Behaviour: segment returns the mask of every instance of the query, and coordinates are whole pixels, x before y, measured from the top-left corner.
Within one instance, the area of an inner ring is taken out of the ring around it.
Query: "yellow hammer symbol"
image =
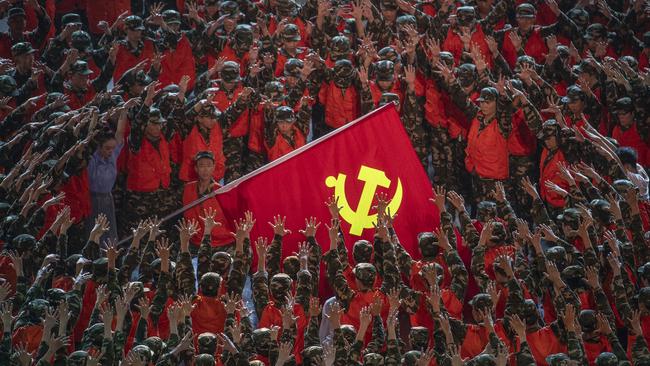
[[[362,165],[357,178],[360,181],[364,182],[364,186],[356,210],[352,209],[347,199],[345,191],[345,185],[347,176],[340,172],[337,177],[332,176],[328,176],[325,181],[327,187],[334,188],[336,197],[341,207],[340,215],[342,219],[350,224],[350,235],[360,236],[364,229],[373,228],[373,223],[376,223],[377,213],[370,215],[370,211],[377,187],[389,188],[391,184],[384,171]],[[397,186],[393,197],[388,206],[392,215],[396,214],[400,206],[403,196],[403,191],[401,180],[397,177]]]

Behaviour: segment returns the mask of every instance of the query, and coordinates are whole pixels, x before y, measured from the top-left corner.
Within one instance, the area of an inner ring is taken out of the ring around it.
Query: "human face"
[[[16,66],[16,68],[22,71],[31,70],[33,65],[34,58],[33,54],[23,54],[25,55],[21,55],[14,57],[14,62]]]
[[[480,109],[484,116],[494,116],[496,112],[496,101],[490,100],[484,100],[480,102]]]
[[[89,76],[76,73],[74,73],[70,78],[70,82],[73,87],[79,89],[85,88],[87,85]]]
[[[216,120],[213,116],[199,116],[198,119],[199,125],[209,130],[210,130],[215,126],[217,121]]]
[[[8,24],[11,31],[16,34],[21,34],[25,31],[26,25],[26,21],[25,17],[21,16],[15,16],[10,19],[9,18]]]
[[[287,76],[285,77],[286,83],[289,87],[293,87],[297,84],[298,80],[298,78],[294,76]]]
[[[547,137],[544,141],[544,143],[547,149],[551,150],[555,150],[558,147],[557,140],[555,136],[549,136],[551,137]]]
[[[229,17],[225,19],[223,24],[225,29],[227,33],[229,33],[233,31],[237,25],[238,19],[238,17]]]
[[[213,160],[208,158],[202,158],[197,161],[195,165],[195,169],[200,181],[203,182],[209,182],[212,178],[215,167],[215,164]]]
[[[111,138],[103,143],[100,148],[100,155],[105,159],[109,158],[113,153],[116,147],[117,143],[117,142],[114,138]]]
[[[582,100],[578,99],[579,100],[572,100],[567,104],[570,111],[574,114],[578,115],[582,113],[584,109],[584,103]]]
[[[632,125],[633,121],[633,113],[629,111],[619,111],[617,115],[618,120],[622,128],[628,128]]]
[[[150,139],[155,140],[160,138],[162,131],[162,124],[158,123],[147,123],[147,125],[145,129],[145,136]]]
[[[292,129],[293,123],[281,121],[282,122],[278,122],[278,128],[281,134],[282,133],[284,135],[288,135],[291,133]]]
[[[129,93],[132,97],[136,97],[141,95],[144,91],[145,86],[141,84],[136,82],[129,88]]]
[[[227,82],[223,81],[222,83],[224,88],[229,91],[234,89],[236,85],[236,82]]]
[[[518,26],[522,32],[528,32],[532,27],[535,23],[535,18],[527,17],[517,17],[516,20],[517,20]]]
[[[387,22],[391,23],[395,21],[397,16],[397,10],[382,8],[382,10],[381,11],[384,18]]]
[[[140,30],[133,30],[127,29],[126,33],[127,37],[126,37],[128,41],[133,43],[138,42],[141,40],[142,36],[142,31]]]
[[[393,84],[393,82],[392,81],[388,81],[380,80],[382,81],[377,81],[377,84],[381,90],[388,90],[392,88]]]
[[[286,51],[291,52],[295,51],[297,49],[298,41],[289,40],[285,40],[283,44],[283,47]]]

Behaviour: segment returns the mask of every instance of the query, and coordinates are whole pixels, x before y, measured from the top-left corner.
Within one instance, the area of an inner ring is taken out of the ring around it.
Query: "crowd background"
[[[0,0],[0,12],[7,20],[8,30],[0,35],[0,240],[0,320],[3,327],[0,364],[22,365],[464,365],[643,365],[650,362],[650,209],[648,188],[650,5],[643,0],[522,1],[518,0],[360,1],[229,0],[177,1]],[[391,223],[419,213],[406,211],[392,217],[385,195],[376,196],[377,222],[373,241],[348,242],[339,227],[338,201],[322,196],[332,217],[305,218],[305,228],[285,228],[283,211],[269,223],[269,237],[250,238],[256,213],[247,212],[231,226],[213,197],[165,222],[160,219],[226,184],[387,103],[395,103],[414,149],[435,189],[430,209],[439,211],[441,226],[422,233],[395,232]],[[298,253],[282,257],[282,237],[292,230],[305,234]],[[417,236],[419,253],[407,253],[398,239]],[[326,276],[334,298],[319,298],[319,276]],[[328,230],[329,244],[315,241],[317,230]]]

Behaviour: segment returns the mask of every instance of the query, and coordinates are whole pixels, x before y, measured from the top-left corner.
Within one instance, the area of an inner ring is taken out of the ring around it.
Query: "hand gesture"
[[[286,235],[291,233],[291,230],[285,229],[286,216],[283,217],[279,215],[275,215],[273,219],[273,223],[269,222],[267,223],[273,228],[274,234],[275,235],[277,235],[282,237]]]
[[[457,211],[461,212],[465,211],[465,207],[464,198],[454,191],[449,191],[447,195],[449,201],[452,205]]]
[[[309,219],[305,218],[305,228],[304,230],[300,230],[298,231],[306,237],[315,237],[316,232],[321,223],[316,221],[318,220],[314,217],[310,217]]]
[[[208,207],[207,209],[204,209],[203,214],[204,216],[199,219],[203,220],[205,229],[204,230],[204,235],[208,235],[212,232],[213,228],[221,226],[221,225],[222,224],[215,220],[216,212],[212,207]]]

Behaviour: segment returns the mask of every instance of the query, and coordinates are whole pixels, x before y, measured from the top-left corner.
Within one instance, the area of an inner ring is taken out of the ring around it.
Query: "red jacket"
[[[157,150],[147,138],[143,138],[139,152],[130,152],[127,165],[128,174],[127,181],[127,189],[131,191],[146,192],[152,192],[162,188],[168,188],[170,183],[170,177],[171,171],[169,147],[168,142],[161,136]]]
[[[198,125],[195,125],[183,142],[183,151],[181,165],[179,173],[179,178],[184,181],[189,181],[196,180],[198,177],[194,168],[194,159],[197,153],[201,151],[211,151],[215,159],[215,169],[212,175],[216,181],[220,180],[224,175],[225,169],[225,157],[223,153],[223,139],[221,127],[216,125],[210,130],[209,137],[209,141],[205,141],[204,136],[200,133]]]
[[[201,218],[205,209],[212,208],[216,213],[215,220],[223,224],[225,223],[226,218],[216,198],[212,197],[184,212],[184,217],[189,220],[194,219],[199,223],[199,232],[191,238],[191,242],[195,245],[199,246],[204,235],[204,223]],[[211,234],[213,246],[221,246],[232,242],[232,237],[224,225],[215,227]],[[198,191],[198,181],[186,183],[183,192],[183,206],[187,205],[199,198]],[[214,190],[218,189],[219,185],[215,183]]]
[[[559,172],[558,163],[567,161],[566,160],[562,151],[558,149],[552,157],[548,149],[544,148],[541,155],[540,162],[540,195],[543,200],[554,207],[564,207],[564,198],[548,189],[545,185],[545,181],[549,180],[553,182],[564,189],[568,189],[569,187],[568,183],[560,177]]]
[[[245,87],[240,83],[235,88],[231,96],[224,90],[218,90],[214,95],[213,103],[220,111],[224,111],[236,101]],[[229,136],[234,137],[240,137],[244,136],[248,133],[249,125],[249,111],[245,110],[237,119],[229,129]]]
[[[529,32],[531,32],[527,39],[523,45],[525,54],[534,58],[538,64],[544,64],[546,54],[548,53],[548,49],[544,40],[541,35],[541,26],[536,26]],[[511,68],[514,68],[518,55],[517,51],[514,47],[510,39],[510,34],[516,29],[512,29],[505,32],[501,52],[505,60],[507,61]]]
[[[163,54],[163,58],[161,62],[161,72],[159,78],[162,88],[170,84],[179,84],[182,77],[186,75],[190,77],[190,81],[188,84],[188,90],[192,90],[195,80],[195,62],[190,43],[186,36],[182,35],[176,46],[176,48],[172,50],[166,50]]]
[[[60,190],[66,194],[63,200],[64,204],[70,207],[70,215],[74,220],[75,223],[79,223],[91,215],[91,202],[87,169],[84,168],[82,172],[79,175],[71,176]]]
[[[508,146],[509,154],[515,156],[529,156],[536,151],[536,137],[530,130],[525,120],[523,110],[519,109],[514,114],[512,120],[512,130],[508,138]]]
[[[144,38],[144,46],[138,55],[133,53],[123,44],[119,44],[116,58],[116,62],[113,77],[114,80],[119,80],[127,70],[132,68],[142,61],[147,59],[151,60],[153,58],[155,51],[155,47],[152,41]],[[121,2],[121,0],[117,0],[116,2]]]
[[[480,178],[498,179],[501,180],[508,178],[509,172],[509,157],[507,140],[501,133],[499,129],[497,120],[493,119],[486,127],[479,131],[480,122],[476,117],[473,121],[469,131],[466,152],[465,165],[468,172],[476,172]]]
[[[452,53],[456,64],[459,64],[463,51],[463,43],[458,33],[456,33],[454,29],[450,27],[447,33],[447,35],[441,46],[442,50],[447,51]],[[489,67],[492,68],[493,64],[493,57],[486,41],[486,35],[483,31],[481,26],[477,24],[471,35],[470,44],[477,44]]]
[[[648,167],[650,163],[650,149],[648,149],[648,141],[644,141],[640,134],[638,132],[636,121],[631,127],[624,131],[619,124],[615,126],[612,132],[612,137],[617,140],[621,147],[632,147],[637,151],[638,157],[638,163],[644,167]]]
[[[324,83],[319,92],[319,101],[325,108],[325,123],[332,128],[338,128],[354,120],[359,117],[360,109],[359,95],[355,87],[351,85],[343,91],[334,84],[331,80],[329,83]]]
[[[267,156],[269,161],[275,160],[283,156],[300,147],[304,146],[306,142],[306,138],[302,133],[297,127],[293,126],[294,133],[293,136],[293,147],[290,143],[282,134],[278,133],[275,142],[273,146],[267,146]]]
[[[120,14],[124,12],[131,13],[131,0],[113,0],[111,1],[89,1],[85,9],[87,15],[89,31],[94,34],[99,34],[103,32],[97,26],[99,21],[103,20],[107,21],[111,26]]]

